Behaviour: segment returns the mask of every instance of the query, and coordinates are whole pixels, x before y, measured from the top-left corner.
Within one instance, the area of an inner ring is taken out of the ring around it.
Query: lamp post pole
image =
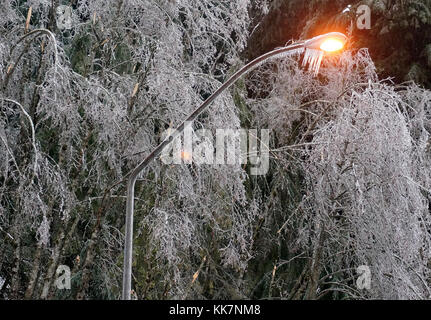
[[[340,50],[344,45],[347,39],[346,36],[340,33],[330,33],[288,46],[276,49],[260,56],[247,64],[235,73],[217,90],[208,98],[179,125],[174,132],[170,135],[162,142],[139,164],[133,169],[129,176],[127,183],[126,225],[125,226],[125,242],[123,271],[122,300],[130,300],[131,296],[132,255],[133,247],[133,222],[134,200],[134,190],[137,179],[140,173],[156,158],[162,153],[163,149],[173,141],[184,130],[186,123],[194,121],[221,93],[232,85],[242,76],[266,61],[271,58],[281,57],[288,53],[301,50],[317,50],[330,52]],[[329,40],[338,45],[332,50],[328,41]],[[327,44],[326,48],[323,48],[323,44]]]

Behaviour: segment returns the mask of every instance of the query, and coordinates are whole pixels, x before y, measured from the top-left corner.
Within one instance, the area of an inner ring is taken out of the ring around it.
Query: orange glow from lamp
[[[329,38],[322,43],[320,47],[321,50],[327,52],[335,52],[340,50],[344,47],[344,43],[341,41],[337,39],[333,38]]]
[[[314,49],[321,50],[325,52],[335,52],[343,49],[347,41],[347,37],[343,34],[338,32],[333,32],[324,35],[318,36],[309,40],[305,42],[304,46],[308,49]]]

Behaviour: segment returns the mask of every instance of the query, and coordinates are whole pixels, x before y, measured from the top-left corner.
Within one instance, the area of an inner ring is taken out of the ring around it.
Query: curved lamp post
[[[161,143],[137,166],[130,173],[127,184],[126,224],[123,273],[122,296],[122,300],[130,300],[131,294],[132,253],[133,245],[133,221],[134,199],[134,189],[136,181],[139,175],[148,165],[153,160],[161,154],[164,148],[174,140],[179,134],[183,132],[186,123],[194,121],[221,93],[232,85],[242,76],[272,58],[278,58],[295,53],[301,53],[305,51],[303,65],[309,64],[309,68],[317,75],[323,56],[325,52],[329,53],[338,51],[342,49],[347,41],[347,37],[343,33],[333,32],[304,41],[293,44],[292,45],[276,49],[260,56],[247,64],[230,77],[223,85],[201,104],[192,114],[179,125],[176,130]]]

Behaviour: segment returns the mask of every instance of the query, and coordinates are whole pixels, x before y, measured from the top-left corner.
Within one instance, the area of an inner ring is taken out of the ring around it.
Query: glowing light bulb
[[[341,50],[344,46],[344,43],[341,41],[337,39],[331,38],[329,38],[322,43],[320,47],[321,50],[327,52],[333,52]]]

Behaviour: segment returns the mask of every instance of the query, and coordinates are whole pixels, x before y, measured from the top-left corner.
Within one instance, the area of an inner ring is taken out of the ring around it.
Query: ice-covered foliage
[[[328,235],[328,251],[333,255],[343,250],[347,265],[370,265],[373,272],[373,284],[372,294],[379,297],[392,299],[401,298],[409,299],[429,297],[428,286],[424,286],[426,275],[426,264],[429,257],[429,222],[428,201],[421,188],[428,192],[431,186],[423,183],[417,173],[417,167],[429,172],[429,166],[424,167],[415,158],[415,144],[409,131],[408,115],[403,112],[412,105],[404,104],[401,95],[395,93],[393,88],[379,84],[373,84],[358,92],[352,91],[350,103],[343,106],[334,119],[325,124],[313,138],[314,147],[309,149],[310,162],[305,169],[309,180],[310,188],[313,192],[309,203],[311,215],[325,224]]]
[[[258,67],[252,75],[226,92],[194,123],[194,129],[262,128],[271,130],[271,170],[266,177],[250,177],[246,165],[166,165],[157,159],[136,184],[133,286],[138,299],[203,298],[321,298],[328,294],[333,298],[429,298],[430,220],[430,92],[411,83],[397,86],[378,79],[367,50],[347,51],[340,57],[325,56],[317,78],[302,66],[298,56],[287,56]],[[1,298],[120,298],[126,179],[128,172],[163,139],[164,131],[174,128],[243,64],[241,53],[248,41],[250,4],[266,13],[267,2],[242,0],[97,0],[57,1],[0,1],[0,273],[5,284],[0,290]],[[55,271],[60,263],[72,267],[72,290],[66,292],[54,289]],[[368,265],[372,273],[371,291],[359,291],[355,284],[357,266]],[[71,22],[64,22],[66,10],[56,10],[52,4],[71,6]]]
[[[275,132],[273,154],[280,164],[273,169],[274,176],[270,182],[271,193],[268,197],[268,226],[275,224],[272,241],[277,240],[288,247],[284,257],[279,256],[274,263],[280,269],[271,284],[287,297],[296,298],[304,295],[310,299],[336,293],[349,297],[367,297],[383,299],[428,299],[430,295],[430,234],[429,203],[431,190],[429,145],[431,93],[412,84],[395,86],[389,82],[378,82],[373,64],[365,49],[354,53],[346,52],[340,58],[325,64],[320,79],[314,79],[298,68],[295,62],[289,61],[278,66],[277,73],[272,67],[266,70],[273,79],[264,99],[253,103],[259,125],[271,127]],[[357,269],[361,265],[369,266],[372,275],[371,290],[359,290],[356,285]],[[297,284],[285,278],[286,264],[295,275],[298,261],[308,256],[312,261],[305,265]],[[266,73],[263,71],[249,80],[252,86]]]
[[[76,272],[70,297],[118,297],[122,271],[118,264],[121,259],[125,205],[123,178],[159,142],[164,131],[175,126],[226,79],[231,70],[242,63],[239,56],[247,41],[249,1],[180,0],[176,1],[145,0],[109,1],[30,1],[2,1],[0,5],[0,66],[1,70],[0,167],[0,216],[1,238],[10,236],[10,242],[2,242],[0,253],[4,262],[1,267],[9,272],[8,281],[16,281],[7,297],[51,297],[57,293],[52,286],[57,264],[73,264]],[[138,186],[136,212],[138,227],[136,250],[144,252],[147,267],[135,269],[139,296],[178,297],[203,295],[202,291],[188,292],[189,284],[204,255],[222,276],[236,270],[243,273],[252,254],[253,224],[259,213],[253,200],[247,199],[244,183],[247,175],[241,166],[211,168],[203,166],[163,166],[157,161]],[[216,128],[237,128],[241,125],[232,94],[228,92],[216,101],[216,106],[195,123],[195,127]],[[139,290],[139,282],[156,267],[163,273],[160,285],[167,288],[167,295]],[[65,10],[53,9],[52,4],[70,6],[72,14],[66,24]],[[27,248],[29,264],[20,264],[22,247]],[[94,289],[89,287],[90,282],[97,285]]]

